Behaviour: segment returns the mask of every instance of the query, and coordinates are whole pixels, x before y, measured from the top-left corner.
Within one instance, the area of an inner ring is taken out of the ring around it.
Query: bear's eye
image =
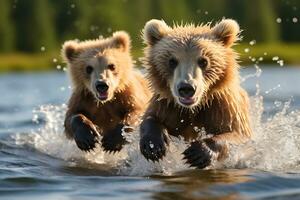
[[[107,67],[109,70],[114,71],[115,69],[115,65],[113,64],[109,64]]]
[[[93,71],[93,67],[89,65],[86,67],[86,72],[87,74],[91,74]]]
[[[173,69],[177,67],[176,66],[178,65],[178,60],[175,58],[173,57],[169,59],[169,67]]]
[[[202,69],[205,69],[208,64],[208,62],[206,58],[200,57],[197,61],[198,66]]]

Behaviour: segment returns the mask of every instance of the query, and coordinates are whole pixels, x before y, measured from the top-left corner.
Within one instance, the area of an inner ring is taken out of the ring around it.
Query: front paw
[[[202,169],[210,165],[211,164],[214,152],[207,146],[205,142],[201,141],[196,141],[191,143],[190,147],[188,147],[183,153],[185,161],[186,159],[186,164],[188,164],[192,167],[196,167],[197,168]]]
[[[74,139],[79,149],[83,150],[84,151],[89,151],[94,149],[96,144],[97,142],[98,144],[98,134],[95,130],[87,128],[80,128],[75,132]]]
[[[74,138],[77,145],[79,149],[83,150],[84,151],[88,151],[92,150],[96,147],[96,143],[100,142],[98,141],[99,137],[97,132],[95,130],[88,128],[81,128],[76,131],[75,134]]]
[[[166,152],[166,143],[164,137],[165,136],[151,135],[145,135],[141,138],[140,143],[140,150],[141,152],[147,160],[151,160],[154,162],[158,161],[157,162],[165,156]]]
[[[101,141],[104,151],[111,153],[114,153],[120,151],[127,142],[123,135],[122,134],[123,125],[118,125],[117,127],[111,130],[106,132],[103,137]]]
[[[99,134],[96,129],[92,122],[87,119],[87,118],[80,116],[74,116],[72,120],[72,124],[74,128],[74,139],[79,149],[83,150],[84,151],[88,151],[93,150],[98,142],[99,138]]]

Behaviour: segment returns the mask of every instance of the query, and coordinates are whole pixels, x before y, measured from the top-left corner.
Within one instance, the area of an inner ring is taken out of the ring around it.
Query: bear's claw
[[[184,158],[186,161],[185,163],[190,165],[190,167],[195,167],[201,169],[202,169],[210,165],[212,161],[213,152],[209,149],[203,141],[197,141],[191,143],[190,147],[189,147],[183,152]]]
[[[110,153],[115,153],[120,151],[127,142],[123,135],[122,134],[122,130],[124,126],[125,125],[119,124],[113,129],[103,134],[104,135],[101,141],[102,145],[104,151]]]
[[[152,135],[145,135],[140,141],[140,148],[141,152],[147,160],[150,160],[154,162],[158,162],[161,159],[166,155],[166,146],[163,138],[156,137]]]
[[[82,114],[78,114],[71,117],[71,127],[73,131],[73,136],[76,143],[79,149],[86,152],[94,149],[96,145],[99,141],[99,134],[94,124],[87,118]]]
[[[83,150],[84,151],[89,151],[94,149],[96,145],[99,141],[98,140],[98,135],[97,131],[94,130],[86,127],[82,127],[75,131],[74,138],[76,143],[79,149]]]

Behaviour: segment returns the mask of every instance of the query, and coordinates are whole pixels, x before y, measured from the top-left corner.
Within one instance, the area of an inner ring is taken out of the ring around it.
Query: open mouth
[[[192,97],[179,97],[179,102],[184,105],[187,106],[191,106],[191,105],[195,104],[195,103],[197,99]]]
[[[97,96],[99,100],[103,101],[107,100],[108,96],[108,92],[107,91],[105,92],[101,92],[97,93]]]

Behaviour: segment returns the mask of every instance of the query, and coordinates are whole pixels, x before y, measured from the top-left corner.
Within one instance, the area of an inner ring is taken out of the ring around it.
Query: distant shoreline
[[[285,43],[281,44],[256,44],[252,45],[248,44],[239,44],[234,47],[240,56],[239,60],[241,65],[246,67],[257,63],[265,66],[272,65],[272,67],[278,66],[279,68],[282,64],[285,66],[291,66],[300,67],[300,44],[290,44]],[[61,60],[59,51],[55,52],[42,52],[34,54],[20,53],[0,54],[0,73],[9,72],[27,72],[38,71],[61,70],[66,66]],[[143,51],[133,49],[132,53],[135,60],[137,60],[137,67],[142,63],[139,63],[137,59],[143,55]]]

